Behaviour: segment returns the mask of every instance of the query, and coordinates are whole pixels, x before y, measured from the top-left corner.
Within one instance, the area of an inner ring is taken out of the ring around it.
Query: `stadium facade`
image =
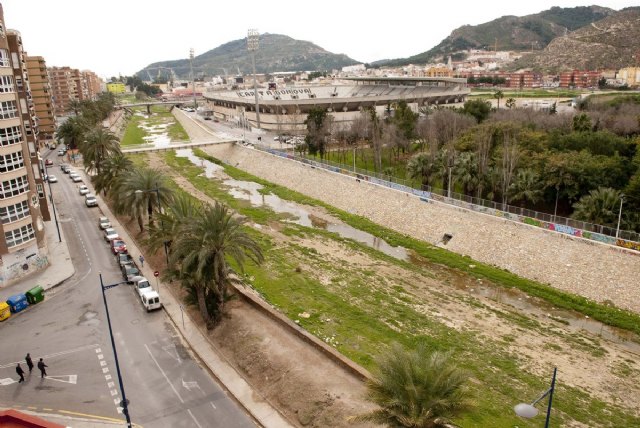
[[[381,115],[389,107],[402,100],[406,101],[415,112],[423,106],[438,105],[452,105],[463,103],[470,91],[464,78],[431,77],[354,77],[342,79],[348,82],[340,85],[294,86],[276,89],[258,89],[260,125],[262,129],[285,133],[299,134],[306,129],[304,122],[309,111],[315,107],[324,108],[332,115],[336,124],[348,124],[359,116],[362,109],[374,107]],[[256,127],[256,105],[253,88],[240,90],[208,92],[204,94],[207,105],[206,109],[217,119]]]

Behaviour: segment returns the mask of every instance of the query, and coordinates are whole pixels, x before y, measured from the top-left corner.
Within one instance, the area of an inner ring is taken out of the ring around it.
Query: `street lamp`
[[[54,217],[55,222],[59,239],[59,242],[61,242],[61,236],[58,222],[57,217],[55,205],[53,198],[52,190],[51,185],[49,180],[48,167],[45,160],[45,171],[47,178],[48,185],[50,192],[50,199],[52,206]]]
[[[530,404],[525,403],[521,403],[515,406],[514,405],[514,410],[517,415],[524,418],[529,419],[534,417],[538,414],[538,410],[534,406],[540,401],[548,395],[549,396],[546,417],[545,428],[549,427],[552,404],[553,395],[555,387],[557,368],[554,368],[553,376],[550,388],[546,391],[537,399]]]
[[[145,190],[135,190],[134,194],[140,195],[146,193],[155,192],[157,201],[158,215],[160,217],[161,225],[161,229],[164,236],[164,225],[161,213],[162,209],[161,210],[160,190],[156,182],[155,188],[151,190],[143,191]],[[168,250],[167,245],[167,241],[163,240],[165,254],[167,266],[169,266]]]
[[[113,335],[109,312],[106,297],[105,290],[116,287],[116,286],[128,283],[125,281],[104,286],[102,275],[103,274],[99,273],[100,282],[103,299],[108,325],[112,348],[114,356],[119,385],[122,397],[121,405],[122,409],[122,413],[126,416],[127,427],[132,428],[132,425],[128,409],[128,405],[129,403],[126,397],[121,374],[117,354],[117,352]]]
[[[622,207],[624,200],[625,195],[621,193],[620,198],[620,204],[619,213],[616,231],[616,239],[618,239],[620,227],[622,210]]]
[[[190,57],[189,55],[190,60],[190,64],[192,81],[192,87],[194,104],[194,108],[197,109],[197,104],[195,86],[195,76],[193,70],[194,49],[192,47],[190,50]]]
[[[247,45],[248,51],[251,52],[253,72],[253,78],[254,90],[256,109],[256,118],[257,128],[260,128],[259,103],[257,88],[256,72],[255,59],[255,53],[258,49],[259,41],[259,32],[255,29],[248,29]]]

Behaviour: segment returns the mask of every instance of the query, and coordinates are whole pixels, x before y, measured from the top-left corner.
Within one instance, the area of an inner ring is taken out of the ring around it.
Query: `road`
[[[23,405],[51,412],[86,415],[122,420],[118,405],[121,399],[98,273],[102,272],[105,286],[123,281],[117,264],[97,225],[99,214],[98,208],[87,208],[75,184],[59,168],[57,154],[53,151],[47,154],[56,164],[48,171],[60,180],[52,185],[60,224],[63,229],[76,272],[65,284],[49,292],[45,301],[2,323],[2,351],[0,359],[0,406]],[[107,290],[106,294],[122,376],[132,421],[142,427],[256,427],[255,423],[223,390],[184,345],[164,311],[146,313],[131,285],[123,284]],[[24,357],[29,351],[36,362],[41,356],[48,366],[48,376],[43,379],[35,368],[24,384],[18,384],[15,369],[16,362],[22,362],[25,369]]]

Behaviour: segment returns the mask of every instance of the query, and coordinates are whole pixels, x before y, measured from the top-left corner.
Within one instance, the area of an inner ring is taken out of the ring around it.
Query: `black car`
[[[133,264],[135,265],[133,258],[127,253],[117,253],[116,258],[120,267],[127,264]]]
[[[130,283],[131,283],[133,278],[137,276],[140,276],[140,273],[137,267],[133,264],[126,264],[122,266],[121,267],[122,271],[123,279]]]

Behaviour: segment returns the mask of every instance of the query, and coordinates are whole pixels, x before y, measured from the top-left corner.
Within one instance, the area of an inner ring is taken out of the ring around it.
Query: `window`
[[[0,119],[8,119],[17,117],[17,107],[15,101],[4,101],[0,103]]]
[[[13,205],[6,207],[0,207],[0,218],[3,224],[5,224],[17,221],[30,215],[28,201],[25,200]]]
[[[28,224],[17,229],[5,232],[5,238],[8,249],[22,244],[31,240],[35,238],[35,233],[31,224]]]
[[[22,143],[22,136],[21,131],[19,126],[13,126],[6,128],[0,128],[0,146],[6,146],[14,144]]]
[[[43,184],[41,183],[37,183],[36,185],[38,194],[40,199],[46,198],[45,197]]]
[[[0,185],[0,199],[4,199],[19,195],[28,191],[29,189],[29,183],[26,175],[17,178],[1,182]]]
[[[11,76],[0,76],[0,93],[16,92],[15,91],[13,84],[13,77]]]
[[[10,60],[8,50],[4,49],[0,49],[0,67],[9,67],[10,65]]]
[[[10,153],[6,155],[0,156],[0,173],[4,173],[20,168],[24,166],[23,156],[21,151],[17,151],[19,152]]]

